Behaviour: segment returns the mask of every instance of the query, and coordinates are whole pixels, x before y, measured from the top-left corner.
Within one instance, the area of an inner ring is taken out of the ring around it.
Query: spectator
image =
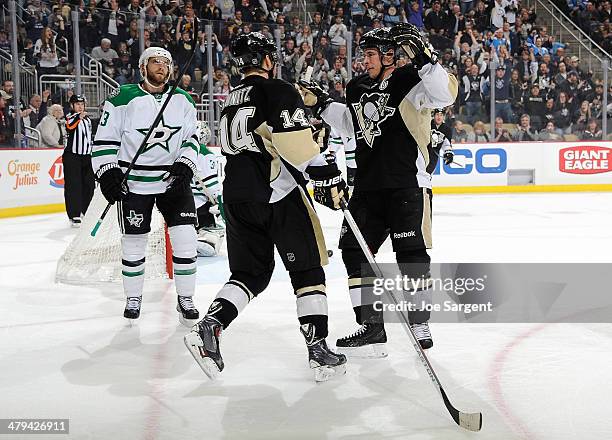
[[[5,99],[0,94],[0,146],[7,147],[14,147],[14,135],[15,131],[13,118],[9,114],[8,110],[8,106]]]
[[[559,134],[554,122],[555,121],[548,121],[545,126],[543,130],[539,132],[538,136],[538,140],[543,141],[554,141],[563,140],[563,136]]]
[[[591,110],[589,101],[586,100],[581,103],[580,107],[576,110],[573,116],[572,133],[580,136],[587,128],[588,122],[591,118]]]
[[[195,38],[192,37],[193,33],[186,29],[181,35],[177,35],[177,41],[174,53],[173,52],[174,61],[179,70],[181,70],[185,64],[189,63],[186,72],[191,78],[195,76],[195,64],[190,62],[191,49],[196,42]]]
[[[568,101],[568,98],[565,92],[561,91],[558,96],[557,101],[555,106],[555,110],[554,117],[555,125],[561,130],[562,134],[571,134],[571,127],[572,119],[574,112],[574,108],[572,104]]]
[[[470,134],[468,138],[469,142],[478,143],[488,143],[490,140],[490,136],[485,131],[485,124],[481,121],[476,121],[473,128],[474,132]]]
[[[511,97],[511,74],[510,69],[502,65],[497,67],[495,77],[495,114],[500,116],[503,120],[511,122],[515,120],[512,112]]]
[[[200,18],[206,20],[221,20],[223,16],[221,9],[217,5],[215,0],[208,0],[206,5],[202,8],[200,14]]]
[[[114,67],[115,62],[118,60],[119,56],[115,50],[111,46],[112,43],[110,39],[104,37],[101,41],[100,46],[94,47],[91,52],[91,57],[96,60],[100,62],[104,67],[105,72],[110,76],[113,77],[115,76]]]
[[[225,73],[223,73],[219,81],[216,82],[214,88],[214,92],[215,94],[224,95],[228,95],[229,93],[232,89],[230,82],[229,76]]]
[[[536,130],[540,129],[542,125],[542,117],[545,113],[545,97],[540,93],[540,89],[538,83],[531,85],[531,90],[529,94],[525,97],[524,103],[524,107],[527,114],[531,115],[530,124],[532,121]]]
[[[437,34],[444,35],[448,24],[448,16],[445,11],[441,10],[441,5],[439,1],[435,1],[430,12],[426,14],[424,22],[425,28],[433,34]]]
[[[128,22],[127,18],[124,12],[121,11],[119,7],[118,0],[110,0],[110,10],[105,10],[102,19],[102,33],[106,38],[110,39],[113,47],[117,46],[119,42],[119,36],[120,32]]]
[[[523,114],[520,118],[520,122],[515,131],[513,135],[513,141],[537,141],[537,132],[531,128],[531,117],[527,114]]]
[[[42,92],[42,96],[35,94],[30,99],[29,108],[25,111],[28,113],[23,116],[24,126],[35,128],[47,113],[47,105],[48,99],[50,95],[50,90],[46,90]],[[43,97],[45,98],[43,101]]]
[[[494,142],[511,142],[512,138],[508,130],[503,127],[504,121],[501,117],[495,117],[495,135]]]
[[[48,109],[48,115],[44,117],[36,127],[36,129],[40,131],[41,135],[41,146],[45,148],[64,148],[64,144],[66,136],[65,126],[63,122],[64,116],[64,111],[61,105],[57,104],[53,104]]]
[[[504,21],[506,21],[506,5],[509,3],[505,0],[495,0],[492,8],[490,18],[491,16],[491,26],[496,29],[502,28]]]
[[[598,121],[595,119],[590,119],[585,130],[584,130],[580,136],[580,140],[602,140],[603,135],[602,131],[599,127]]]
[[[458,32],[462,32],[466,29],[466,25],[465,18],[463,14],[459,5],[456,4],[452,6],[452,13],[448,19],[448,37],[453,39]]]
[[[335,101],[340,102],[345,102],[346,98],[345,91],[345,82],[339,78],[335,78],[333,82],[332,81],[332,86],[329,93],[331,98]]]
[[[346,42],[345,35],[347,31],[347,27],[342,21],[342,17],[337,15],[334,19],[334,23],[329,29],[328,33],[332,47],[337,51],[339,46],[345,46]]]
[[[301,31],[297,33],[296,38],[296,43],[299,47],[304,41],[307,42],[312,48],[313,46],[313,37],[312,35],[310,26],[306,25],[304,25],[301,30]]]
[[[345,67],[343,67],[341,58],[336,58],[332,71],[331,69],[327,74],[327,79],[330,83],[339,81],[341,79],[343,83],[348,82],[348,73]]]
[[[55,43],[55,38],[53,35],[52,31],[49,27],[45,27],[42,31],[41,38],[37,40],[34,49],[34,55],[38,60],[37,66],[39,75],[48,74],[53,74],[57,73],[57,68],[60,64]]]
[[[484,99],[484,86],[486,79],[483,75],[480,74],[478,65],[474,64],[470,66],[470,72],[463,76],[462,80],[464,88],[463,93],[465,103],[466,117],[468,123],[473,124],[480,114]]]
[[[410,3],[410,7],[408,17],[408,22],[414,25],[421,30],[424,28],[423,15],[423,0],[415,0]]]
[[[468,142],[469,137],[467,132],[463,126],[463,122],[459,120],[455,120],[454,125],[453,123],[452,136],[453,142],[460,143],[464,143]]]

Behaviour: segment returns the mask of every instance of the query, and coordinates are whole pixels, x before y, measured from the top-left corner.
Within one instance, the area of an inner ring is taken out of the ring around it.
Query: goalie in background
[[[197,121],[196,125],[200,141],[200,152],[197,163],[197,174],[192,183],[192,190],[195,202],[198,223],[196,227],[197,235],[197,256],[202,257],[211,257],[217,255],[223,243],[225,235],[225,227],[216,220],[219,216],[223,217],[222,187],[218,176],[216,155],[209,150],[206,146],[210,140],[211,132],[208,124],[204,121]]]

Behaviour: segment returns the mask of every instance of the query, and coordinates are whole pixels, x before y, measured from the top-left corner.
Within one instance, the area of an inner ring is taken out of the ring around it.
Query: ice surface
[[[56,260],[75,233],[62,214],[0,220],[0,308],[0,418],[70,418],[71,439],[459,439],[612,439],[609,403],[612,392],[612,325],[599,324],[462,324],[431,324],[436,346],[427,352],[452,402],[462,411],[483,411],[483,430],[477,434],[463,431],[452,422],[399,325],[388,325],[390,355],[387,359],[350,361],[345,378],[316,385],[307,366],[306,353],[295,315],[295,303],[288,277],[279,261],[270,287],[223,334],[222,348],[227,367],[218,382],[209,382],[181,343],[187,329],[178,323],[172,282],[159,281],[146,284],[141,318],[135,327],[128,327],[122,316],[124,299],[120,284],[98,288],[57,285],[53,283]],[[434,262],[612,262],[612,194],[563,194],[434,196]],[[326,268],[330,317],[330,342],[355,329],[339,250]],[[197,303],[202,313],[228,276],[227,259],[222,256],[199,260]],[[342,214],[319,208],[329,248],[335,249]],[[381,262],[394,259],[388,242],[378,257]],[[5,438],[34,438],[30,436],[1,436]],[[38,435],[37,439],[66,437]]]

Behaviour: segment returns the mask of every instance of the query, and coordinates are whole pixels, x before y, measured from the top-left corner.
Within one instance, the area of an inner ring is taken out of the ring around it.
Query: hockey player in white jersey
[[[218,165],[217,156],[207,148],[211,133],[208,124],[204,121],[197,121],[198,136],[200,140],[200,152],[197,163],[197,173],[192,184],[192,189],[196,206],[198,223],[196,228],[198,240],[197,247],[197,256],[202,257],[209,257],[217,255],[225,237],[225,228],[217,221],[217,217],[222,214],[222,188],[218,174]]]
[[[192,98],[183,90],[176,88],[159,123],[155,128],[137,161],[127,177],[127,185],[122,183],[124,175],[169,93],[171,87],[167,84],[173,69],[171,54],[163,48],[151,47],[144,51],[139,60],[139,67],[143,82],[124,85],[107,97],[95,139],[92,154],[92,165],[103,194],[110,204],[118,201],[118,215],[122,234],[122,270],[124,291],[128,300],[123,315],[129,319],[137,319],[140,315],[145,266],[145,252],[154,203],[162,214],[168,227],[172,249],[173,270],[177,294],[177,310],[181,319],[199,319],[199,314],[192,301],[195,290],[196,272],[196,211],[190,186],[199,154],[199,142],[196,131],[196,109]]]

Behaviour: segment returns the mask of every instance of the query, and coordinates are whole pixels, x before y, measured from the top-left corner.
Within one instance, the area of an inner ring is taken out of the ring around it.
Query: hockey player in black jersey
[[[455,101],[458,81],[437,63],[437,55],[415,27],[409,24],[400,24],[391,29],[374,29],[363,35],[360,43],[367,73],[356,77],[348,83],[346,91],[346,105],[332,101],[320,87],[311,83],[300,83],[305,103],[327,123],[344,134],[356,136],[355,158],[357,167],[354,192],[349,203],[349,209],[374,255],[389,235],[397,261],[403,274],[411,278],[428,277],[430,258],[426,249],[431,248],[431,174],[427,171],[432,159],[428,146],[431,138],[431,113],[433,109],[450,105]],[[343,261],[348,274],[350,295],[359,329],[353,334],[337,341],[338,350],[358,356],[379,357],[386,356],[386,335],[381,312],[375,311],[374,302],[380,298],[372,296],[372,279],[361,271],[367,262],[352,231],[344,221],[340,241]],[[429,312],[417,310],[407,314],[412,328],[423,349],[433,345],[428,323]],[[397,51],[400,47],[411,60],[411,64],[395,68]],[[429,297],[425,289],[416,296],[416,305]]]
[[[231,44],[232,63],[245,75],[239,85],[231,91],[225,102],[220,121],[220,136],[223,154],[226,158],[223,198],[225,207],[228,256],[231,274],[230,279],[217,294],[206,315],[185,338],[185,344],[205,373],[212,379],[225,367],[219,348],[219,336],[246,306],[253,299],[268,286],[274,267],[275,246],[289,274],[296,299],[300,329],[306,341],[310,366],[314,371],[316,382],[345,372],[346,357],[331,351],[326,344],[328,330],[327,303],[323,265],[327,264],[327,253],[320,224],[305,187],[304,171],[313,180],[315,200],[333,209],[337,209],[346,186],[336,165],[326,162],[316,143],[299,93],[288,83],[271,77],[277,58],[275,45],[261,33],[255,32],[239,36]]]
[[[433,112],[433,117],[431,123],[431,141],[428,148],[430,152],[431,161],[427,168],[428,173],[432,174],[438,164],[438,158],[442,158],[444,164],[449,165],[454,161],[454,155],[451,142],[452,138],[452,133],[451,129],[446,123],[444,119],[444,111],[441,109],[435,109]]]

